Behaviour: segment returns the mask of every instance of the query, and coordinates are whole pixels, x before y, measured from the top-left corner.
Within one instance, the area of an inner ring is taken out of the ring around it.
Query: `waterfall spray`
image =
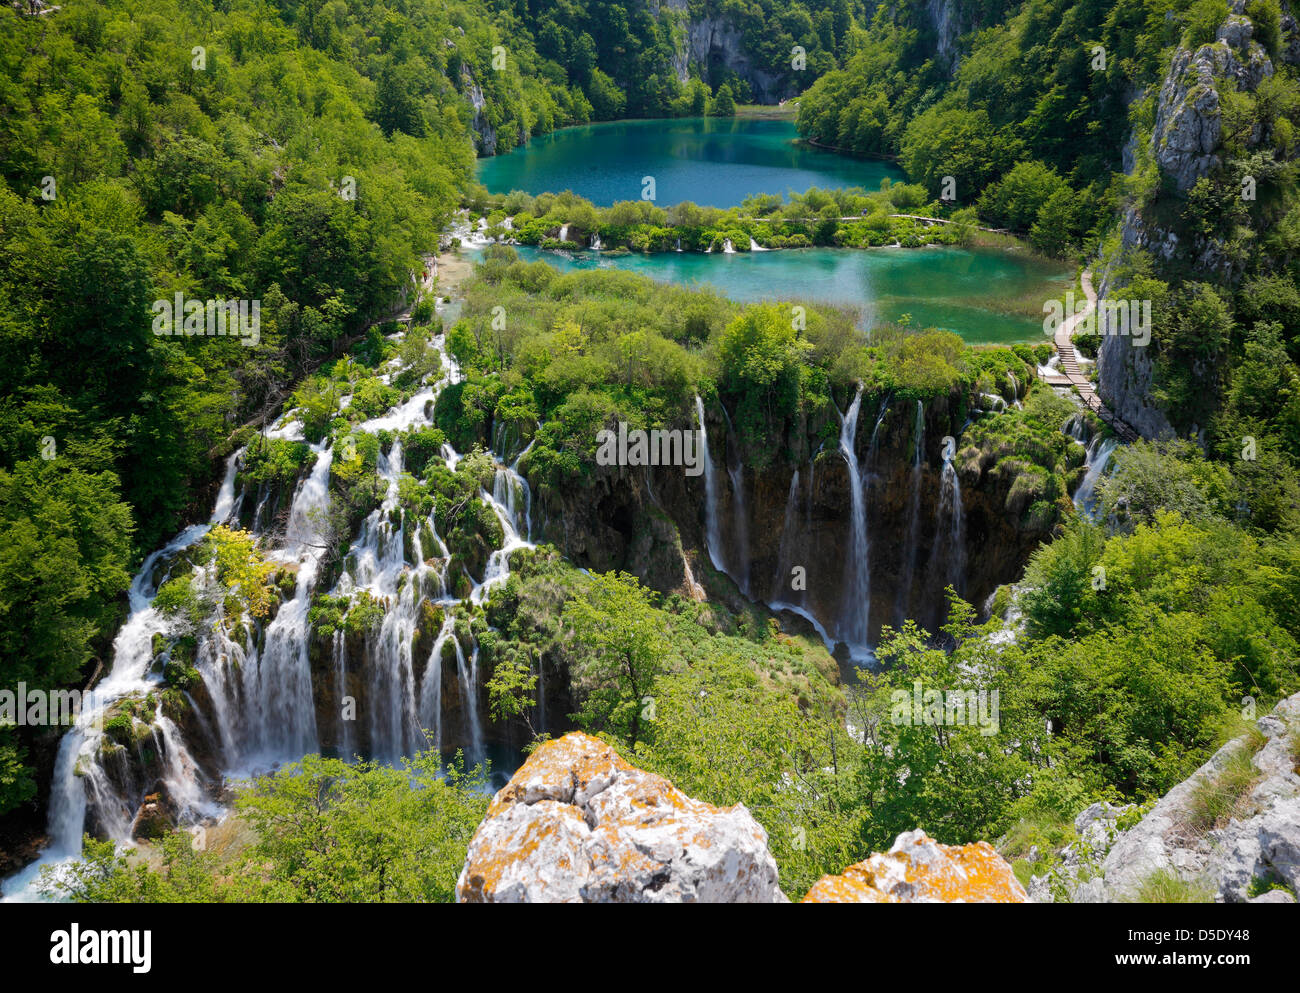
[[[844,572],[844,591],[837,634],[850,648],[855,657],[870,654],[868,643],[870,596],[869,550],[866,522],[866,506],[863,477],[855,449],[857,423],[864,389],[860,384],[848,411],[842,415],[839,448],[847,464],[851,490],[850,538]]]

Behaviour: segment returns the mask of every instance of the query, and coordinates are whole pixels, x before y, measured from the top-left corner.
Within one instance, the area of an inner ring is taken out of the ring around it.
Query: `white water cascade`
[[[322,712],[330,715],[348,684],[361,680],[368,694],[356,727],[367,731],[370,757],[388,761],[443,742],[442,655],[448,637],[454,640],[470,764],[486,758],[483,721],[479,713],[479,654],[476,642],[463,647],[454,630],[461,601],[448,595],[445,571],[449,552],[436,531],[433,515],[418,521],[399,505],[403,454],[400,436],[378,460],[377,470],[387,489],[381,505],[366,518],[347,552],[332,594],[353,596],[364,590],[383,604],[383,621],[367,636],[364,658],[349,658],[341,632],[332,637],[333,658],[322,687],[313,687],[308,655],[311,639],[309,611],[333,533],[329,522],[329,479],[336,451],[322,444],[311,447],[315,461],[294,492],[282,539],[254,529],[268,562],[293,574],[294,588],[265,629],[251,616],[226,618],[222,596],[197,634],[194,663],[212,706],[194,712],[198,728],[210,731],[226,778],[260,773],[319,749],[318,700],[330,701]],[[112,669],[91,694],[77,725],[62,738],[55,764],[49,818],[52,843],[42,859],[3,884],[7,899],[36,899],[33,885],[42,867],[79,857],[82,833],[90,824],[118,843],[129,844],[138,797],[122,795],[120,783],[131,780],[122,748],[101,749],[103,713],[117,701],[164,688],[155,658],[155,634],[176,635],[178,621],[152,607],[157,588],[174,573],[191,567],[198,590],[211,579],[211,565],[192,567],[180,554],[203,538],[213,525],[230,520],[251,495],[234,491],[241,450],[230,457],[209,523],[190,527],[146,559],[130,588],[130,614],[115,638]],[[152,718],[132,718],[159,757],[156,774],[183,825],[221,812],[177,725],[158,708]],[[470,601],[482,606],[492,588],[508,578],[510,552],[530,546],[531,494],[517,467],[527,448],[508,466],[498,463],[492,491],[478,494],[501,521],[506,543],[491,554],[482,581],[473,584]],[[432,401],[442,384],[459,381],[460,372],[438,339],[448,371],[440,384],[425,387],[383,416],[352,427],[353,432],[401,431],[431,423]],[[445,620],[427,660],[411,658],[422,601],[442,607]],[[348,758],[360,741],[347,720],[337,721],[339,751]],[[267,435],[301,439],[301,425],[289,418]],[[445,444],[445,463],[454,470],[461,456]]]
[[[947,571],[945,586],[952,585],[959,595],[963,592],[966,561],[964,526],[964,511],[959,478],[950,458],[945,454],[943,462],[939,516],[941,531],[947,551]]]
[[[728,238],[724,239],[723,248],[723,254],[735,254],[735,251],[732,239]]]
[[[717,479],[709,448],[703,403],[700,397],[695,395],[695,405],[701,433],[700,440],[704,463],[704,477],[706,493],[705,510],[706,527],[705,540],[710,559],[715,569],[726,572],[722,554],[718,502]]]
[[[900,628],[907,618],[918,555],[920,522],[921,490],[924,471],[925,439],[925,410],[922,401],[916,400],[913,432],[913,454],[908,528],[902,555],[902,571],[895,611],[897,624]]]
[[[92,808],[102,831],[115,842],[128,841],[134,805],[127,801],[100,763],[105,716],[112,706],[132,693],[146,693],[160,685],[160,675],[149,672],[153,661],[153,634],[167,630],[169,620],[151,606],[158,586],[169,576],[158,573],[161,566],[202,539],[214,525],[225,522],[237,506],[234,488],[242,448],[230,455],[209,523],[187,527],[163,547],[147,556],[128,590],[129,615],[113,641],[112,666],[107,676],[86,696],[74,726],[62,736],[55,762],[47,819],[50,843],[40,859],[4,882],[4,899],[23,901],[37,898],[34,886],[44,866],[56,867],[80,856],[87,816]],[[194,765],[187,753],[172,752],[180,740],[167,729],[161,742],[154,738],[168,779],[179,769]],[[179,791],[183,800],[192,796],[188,790]]]
[[[1086,462],[1087,470],[1083,479],[1073,497],[1073,501],[1078,512],[1091,519],[1094,515],[1096,500],[1096,488],[1108,467],[1113,454],[1119,443],[1117,438],[1112,436],[1103,440],[1099,433],[1088,445]]]
[[[602,250],[602,243],[598,233],[593,233],[590,239],[589,246],[591,250],[596,251]]]
[[[853,658],[872,658],[872,653],[868,645],[870,594],[869,548],[867,531],[865,490],[863,476],[855,448],[858,417],[864,389],[860,384],[848,411],[842,415],[839,447],[848,467],[851,495],[850,539],[845,562],[843,598],[837,632],[838,637],[847,644]]]
[[[733,512],[732,521],[732,550],[736,554],[728,573],[737,583],[746,596],[750,596],[750,566],[749,521],[744,484],[744,465],[738,454],[736,463],[731,465],[730,452],[740,447],[731,445],[734,429],[725,405],[719,403],[727,426],[726,446],[727,458],[727,473],[731,485]]]
[[[790,591],[791,572],[794,566],[795,543],[797,539],[796,531],[798,526],[798,499],[800,475],[797,468],[792,475],[788,493],[778,551],[777,568],[770,597],[770,601],[784,601]]]

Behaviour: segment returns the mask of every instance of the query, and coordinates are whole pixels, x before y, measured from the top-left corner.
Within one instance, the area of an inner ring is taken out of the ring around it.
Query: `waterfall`
[[[157,677],[149,674],[153,659],[153,635],[166,629],[166,619],[151,605],[158,586],[168,575],[157,575],[160,566],[201,540],[213,526],[224,522],[236,508],[235,479],[243,448],[229,456],[211,517],[206,524],[189,526],[161,548],[147,556],[128,589],[129,614],[113,641],[112,665],[107,675],[85,696],[75,724],[61,738],[54,766],[47,819],[50,844],[39,859],[4,883],[5,900],[35,899],[34,887],[44,866],[56,867],[80,856],[87,817],[92,812],[106,835],[119,843],[128,840],[135,806],[121,792],[100,763],[104,738],[104,716],[111,706],[133,692],[147,692],[157,685]]]
[[[161,701],[154,717],[151,733],[155,751],[161,762],[163,769],[161,778],[165,786],[167,796],[175,805],[180,819],[191,820],[217,813],[219,808],[208,800],[200,783],[201,778],[194,760],[184,743],[179,730],[171,720],[163,714]]]
[[[569,225],[566,223],[561,226],[559,231],[558,240],[563,241],[568,241],[568,233]]]
[[[845,459],[848,468],[851,492],[850,537],[845,564],[843,597],[837,634],[849,647],[854,658],[871,655],[868,643],[870,598],[869,549],[866,522],[866,509],[863,477],[855,449],[857,424],[864,387],[859,385],[848,411],[842,415],[839,448]]]
[[[589,246],[591,250],[598,251],[602,250],[602,243],[598,233],[593,233],[590,240]]]
[[[404,457],[400,437],[378,459],[377,471],[387,488],[381,505],[365,519],[344,557],[333,594],[353,596],[364,590],[384,607],[383,619],[367,637],[364,658],[349,658],[344,632],[334,633],[331,665],[322,672],[323,686],[314,688],[309,660],[309,610],[333,536],[328,522],[330,473],[336,451],[322,443],[310,447],[315,460],[294,491],[283,536],[254,530],[268,562],[293,575],[293,591],[265,626],[249,615],[227,616],[223,597],[198,632],[194,664],[206,689],[211,709],[193,711],[199,728],[219,744],[223,776],[257,772],[319,750],[316,699],[340,698],[360,680],[368,695],[361,707],[372,757],[391,760],[425,746],[424,727],[439,750],[443,744],[442,654],[461,602],[446,593],[446,549],[432,517],[411,519],[398,500]],[[242,449],[229,457],[209,522],[188,527],[146,559],[129,587],[129,615],[114,639],[111,670],[88,697],[77,723],[60,741],[50,793],[49,830],[52,842],[43,858],[4,884],[10,898],[31,899],[41,867],[78,857],[87,826],[120,843],[129,842],[142,788],[127,750],[106,744],[101,722],[106,709],[127,696],[139,697],[162,686],[153,650],[155,635],[176,636],[181,622],[153,608],[154,593],[172,569],[192,568],[179,554],[203,539],[212,526],[233,518],[245,500],[272,502],[273,490],[235,492]],[[160,778],[182,824],[219,813],[179,728],[160,711],[135,726],[157,756]],[[501,521],[506,546],[491,553],[483,579],[472,587],[471,600],[482,605],[493,587],[509,577],[509,554],[531,544],[531,491],[517,469],[527,447],[507,466],[499,463],[492,491],[479,494]],[[352,432],[400,432],[429,422],[437,390],[462,378],[440,338],[433,341],[446,360],[446,375],[381,416],[353,426]],[[479,712],[479,648],[455,641],[468,750],[472,762],[486,757],[483,721]],[[420,673],[412,654],[425,600],[442,606],[445,624]],[[287,414],[266,436],[301,441],[302,424]],[[348,757],[359,744],[348,721],[340,721],[339,751]],[[212,564],[192,567],[196,586],[216,581]],[[461,457],[450,445],[442,446],[447,465],[454,470]]]
[[[725,405],[720,403],[720,407],[727,425],[726,445],[727,461],[727,472],[731,487],[733,502],[733,514],[731,534],[731,549],[735,557],[728,572],[746,596],[750,596],[750,568],[748,528],[748,515],[744,484],[744,466],[737,455],[736,465],[732,465],[730,459],[732,454],[738,452],[739,444],[732,445],[734,429]]]
[[[297,569],[294,597],[283,604],[265,631],[265,646],[260,652],[249,641],[242,646],[230,641],[220,620],[212,626],[195,662],[213,701],[228,764],[233,761],[254,768],[297,757],[318,749],[308,644],[308,613],[326,540],[319,532],[321,519],[329,505],[328,485],[333,455],[332,449],[318,451],[311,471],[294,496],[283,548],[268,555],[268,559]]]
[[[1082,412],[1076,412],[1067,419],[1061,430],[1076,443],[1081,445],[1085,444],[1087,433],[1086,422]]]
[[[347,677],[348,671],[346,641],[343,630],[339,629],[334,632],[333,641],[333,657],[335,665],[335,699],[341,704],[345,696],[349,695],[347,691]],[[347,759],[353,755],[356,747],[351,727],[352,721],[344,719],[340,710],[340,729],[338,751],[340,757]]]
[[[731,574],[747,597],[750,592],[750,567],[748,529],[748,516],[744,486],[744,464],[739,462],[734,467],[728,466],[728,476],[731,483],[733,498],[733,547],[737,560]]]
[[[942,472],[939,516],[948,552],[947,573],[947,585],[952,585],[959,595],[963,592],[966,560],[964,537],[964,511],[959,479],[950,459],[945,457]]]
[[[775,601],[786,600],[793,566],[794,543],[796,537],[798,492],[800,475],[797,468],[791,478],[783,520],[782,531],[779,545],[776,574],[774,578],[770,600]]]
[[[925,413],[922,401],[916,400],[913,432],[913,452],[908,530],[902,556],[902,568],[895,611],[900,630],[908,615],[918,553],[920,522],[921,488],[924,472],[925,438]]]
[[[723,245],[723,254],[735,254],[734,244],[730,238],[725,238]]]
[[[869,442],[868,453],[868,471],[874,463],[878,447],[878,438],[881,426],[889,408],[890,399],[888,396],[883,403],[877,416]]]
[[[466,758],[469,765],[483,761],[485,754],[482,730],[478,710],[477,677],[478,647],[476,643],[468,663],[459,641],[453,634],[452,638],[456,656],[458,672],[470,746]]]
[[[440,753],[442,749],[441,709],[442,705],[442,659],[444,646],[448,638],[453,637],[454,627],[454,617],[448,613],[431,650],[421,681],[419,712],[422,726],[429,735],[429,745]]]
[[[749,240],[750,246],[750,252],[760,252],[769,251],[769,249],[759,245],[751,236]]]
[[[715,569],[725,572],[722,555],[718,503],[717,482],[709,448],[703,404],[701,398],[696,394],[695,403],[701,434],[700,441],[704,462],[704,475],[706,494],[705,508],[706,526],[706,544],[710,559]]]
[[[683,250],[681,246],[681,241],[680,237],[676,237],[675,252],[682,252]]]
[[[1114,451],[1118,445],[1118,439],[1112,436],[1103,440],[1099,432],[1088,446],[1086,461],[1087,470],[1083,479],[1074,495],[1073,501],[1078,512],[1092,520],[1094,514],[1097,485],[1107,469]]]

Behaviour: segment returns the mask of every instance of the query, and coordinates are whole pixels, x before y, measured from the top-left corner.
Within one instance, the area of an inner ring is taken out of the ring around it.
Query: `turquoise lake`
[[[1037,309],[1045,299],[1060,298],[1073,282],[1068,270],[1026,255],[997,249],[964,249],[944,247],[909,249],[800,249],[727,255],[714,253],[609,254],[589,251],[559,252],[516,246],[522,259],[545,261],[563,271],[599,268],[625,269],[679,285],[709,285],[725,296],[744,301],[776,299],[838,304],[859,309],[864,328],[910,315],[913,327],[939,327],[955,331],[970,343],[989,344],[1047,341]],[[1030,299],[1035,312],[1016,312],[1011,303]]]
[[[558,252],[518,247],[525,260],[542,259],[564,271],[602,267],[625,269],[677,284],[708,286],[729,297],[744,301],[776,299],[836,304],[857,309],[866,328],[910,315],[912,326],[951,329],[971,343],[1043,342],[1042,302],[1061,297],[1072,281],[1071,269],[1022,252],[997,248],[841,249],[815,248],[764,252],[623,254],[586,251]],[[521,149],[479,162],[479,177],[493,193],[521,189],[534,193],[570,189],[600,205],[640,197],[642,176],[655,175],[660,206],[688,199],[703,205],[734,207],[750,194],[851,186],[877,189],[882,179],[903,180],[903,173],[893,164],[847,157],[795,143],[796,129],[789,121],[701,118],[622,122],[571,128],[533,139]]]
[[[704,206],[729,207],[740,205],[747,196],[761,193],[776,194],[818,188],[859,186],[875,191],[883,178],[901,182],[904,172],[889,162],[852,158],[797,143],[794,123],[782,120],[700,118],[603,123],[569,128],[533,138],[525,146],[479,162],[478,178],[494,194],[519,189],[533,194],[571,190],[601,207],[618,201],[641,199],[643,177],[653,176],[656,184],[655,202],[662,207],[688,200]]]

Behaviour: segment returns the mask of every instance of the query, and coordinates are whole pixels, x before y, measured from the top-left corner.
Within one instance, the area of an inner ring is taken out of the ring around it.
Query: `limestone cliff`
[[[676,44],[671,67],[679,82],[687,82],[693,68],[700,78],[714,87],[719,83],[716,77],[720,70],[729,70],[748,82],[757,103],[773,104],[795,95],[802,87],[789,65],[773,66],[761,65],[745,47],[741,29],[724,14],[711,12],[707,4],[702,16],[693,16],[688,0],[647,0],[648,9],[656,18],[665,12],[676,21]]]
[[[1075,825],[1081,839],[1064,852],[1061,867],[1034,877],[1029,890],[1037,899],[1080,902],[1125,902],[1140,899],[1154,881],[1183,887],[1195,898],[1220,902],[1294,902],[1300,889],[1300,697],[1300,693],[1283,701],[1248,734],[1228,742],[1184,782],[1175,787],[1132,826],[1125,828],[1121,818],[1131,810],[1098,803],[1081,813]]]
[[[661,591],[696,597],[698,583],[736,612],[745,609],[745,597],[757,603],[788,604],[816,618],[835,637],[835,623],[843,614],[852,501],[849,469],[834,440],[839,427],[832,409],[794,421],[767,443],[767,453],[745,451],[716,400],[705,407],[710,450],[716,470],[720,553],[727,574],[708,584],[714,571],[706,540],[706,488],[703,476],[688,476],[681,467],[605,469],[580,486],[551,491],[539,485],[534,517],[538,538],[552,543],[575,564],[600,571],[625,569]],[[967,413],[966,398],[956,393],[926,403],[919,436],[914,402],[887,401],[883,394],[864,397],[854,447],[866,481],[871,639],[885,623],[897,627],[907,616],[933,631],[945,621],[945,587],[953,580],[968,601],[982,604],[998,586],[1016,579],[1034,548],[1050,535],[1054,521],[1033,519],[1024,499],[1032,473],[1020,473],[998,453],[967,446],[955,458],[964,513],[960,547],[953,548],[943,511],[943,437],[960,437]],[[781,621],[795,631],[807,623],[787,610]],[[803,567],[802,584],[793,583],[793,568]],[[1007,387],[1010,402],[1023,387]],[[919,441],[922,458],[913,458]]]
[[[1225,278],[1230,284],[1241,274],[1232,272],[1224,247],[1215,237],[1184,231],[1176,219],[1179,203],[1201,178],[1223,165],[1223,94],[1226,89],[1251,93],[1276,72],[1272,60],[1255,36],[1255,26],[1245,14],[1246,0],[1232,0],[1229,16],[1217,30],[1215,41],[1195,48],[1177,47],[1154,100],[1154,122],[1149,131],[1140,128],[1130,137],[1124,156],[1126,171],[1132,176],[1146,161],[1157,170],[1163,190],[1148,201],[1130,204],[1124,212],[1121,236],[1123,250],[1141,249],[1151,254],[1158,263],[1190,274],[1187,278]],[[1135,345],[1133,339],[1109,326],[1109,314],[1102,306],[1099,330],[1102,337],[1098,356],[1099,394],[1106,404],[1147,438],[1162,438],[1174,435],[1173,412],[1161,410],[1151,397],[1153,378],[1153,348]],[[1300,31],[1289,13],[1283,17],[1281,60],[1300,65]],[[1100,274],[1100,300],[1124,297],[1108,269]],[[1269,138],[1258,126],[1244,140],[1249,149],[1264,148]]]

